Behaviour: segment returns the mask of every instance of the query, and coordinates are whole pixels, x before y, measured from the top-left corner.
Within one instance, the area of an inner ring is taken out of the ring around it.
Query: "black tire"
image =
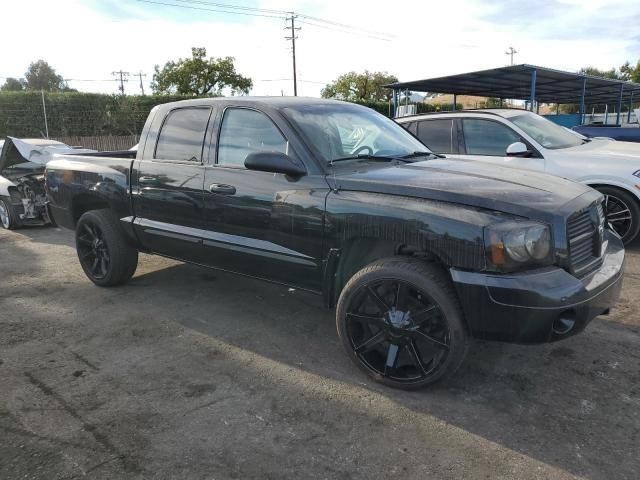
[[[80,218],[76,227],[76,247],[81,266],[89,279],[96,285],[106,287],[120,285],[129,281],[135,272],[138,262],[138,250],[129,243],[117,218],[107,209],[86,212]]]
[[[605,186],[599,186],[595,188],[605,196],[605,213],[607,216],[607,225],[619,235],[625,245],[634,240],[640,231],[640,205],[637,199],[632,195],[624,190],[615,187]]]
[[[19,217],[9,199],[3,196],[0,200],[0,226],[8,230],[13,230],[17,229],[21,227],[21,222]]]
[[[352,277],[341,292],[336,311],[336,321],[338,334],[349,357],[374,380],[389,386],[402,389],[415,389],[425,387],[452,375],[458,369],[465,358],[469,343],[462,312],[450,278],[438,265],[402,257],[390,257],[375,262],[363,268]],[[424,361],[428,355],[431,361]]]

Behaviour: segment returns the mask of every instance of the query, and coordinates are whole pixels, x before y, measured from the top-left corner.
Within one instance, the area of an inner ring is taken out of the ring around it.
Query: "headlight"
[[[511,221],[493,225],[485,229],[485,243],[490,269],[501,271],[514,271],[529,267],[549,265],[553,263],[553,251],[551,243],[551,234],[548,226],[537,222],[521,221]]]

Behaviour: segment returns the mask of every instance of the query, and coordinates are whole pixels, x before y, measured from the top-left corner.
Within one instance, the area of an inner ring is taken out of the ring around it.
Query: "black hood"
[[[484,208],[534,219],[546,219],[559,216],[565,217],[572,212],[597,200],[600,194],[587,186],[552,175],[476,161],[445,159],[437,159],[420,162],[382,167],[371,163],[363,164],[361,169],[347,171],[348,166],[334,168],[334,172],[327,177],[338,189],[374,192],[438,200]]]

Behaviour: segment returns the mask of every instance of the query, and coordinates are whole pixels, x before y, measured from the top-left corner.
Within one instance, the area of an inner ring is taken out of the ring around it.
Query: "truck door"
[[[325,203],[328,187],[323,175],[310,174],[294,179],[285,175],[247,170],[243,164],[248,154],[257,151],[279,151],[301,160],[289,140],[294,135],[283,120],[278,124],[264,112],[246,108],[230,107],[225,110],[217,139],[217,148],[210,149],[215,153],[205,173],[204,195],[206,235],[204,242],[207,264],[244,274],[316,291],[321,291],[323,248],[323,224]]]
[[[158,122],[156,138],[147,138],[153,144],[145,146],[144,158],[137,163],[138,189],[133,195],[136,231],[143,245],[151,251],[156,253],[199,263],[202,259],[202,241],[196,232],[203,226],[204,220],[203,197],[205,138],[213,109],[209,106],[191,106],[172,109],[164,118],[153,119]]]

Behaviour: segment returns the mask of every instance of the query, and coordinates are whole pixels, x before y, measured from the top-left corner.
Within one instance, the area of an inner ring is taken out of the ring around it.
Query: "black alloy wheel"
[[[103,280],[107,275],[109,271],[111,260],[109,250],[104,238],[104,235],[99,225],[88,223],[83,224],[81,229],[77,233],[77,248],[79,257],[82,264],[90,273],[93,278],[97,280]]]
[[[342,297],[338,309],[338,329],[344,345],[353,360],[374,379],[390,386],[407,389],[425,386],[456,370],[466,353],[466,338],[456,298],[450,289],[450,282],[434,268],[414,262],[405,262],[401,258],[394,261],[383,261],[378,273],[358,281],[358,273],[355,277],[357,286],[347,284],[346,303]],[[384,268],[393,268],[396,272],[391,276],[385,275]],[[399,270],[408,270],[415,275],[404,275]],[[418,275],[417,281],[410,277]]]
[[[88,211],[81,216],[76,226],[76,247],[81,266],[89,279],[97,285],[106,287],[119,285],[127,282],[134,275],[138,262],[138,250],[127,237],[117,217],[109,210],[100,210]]]

